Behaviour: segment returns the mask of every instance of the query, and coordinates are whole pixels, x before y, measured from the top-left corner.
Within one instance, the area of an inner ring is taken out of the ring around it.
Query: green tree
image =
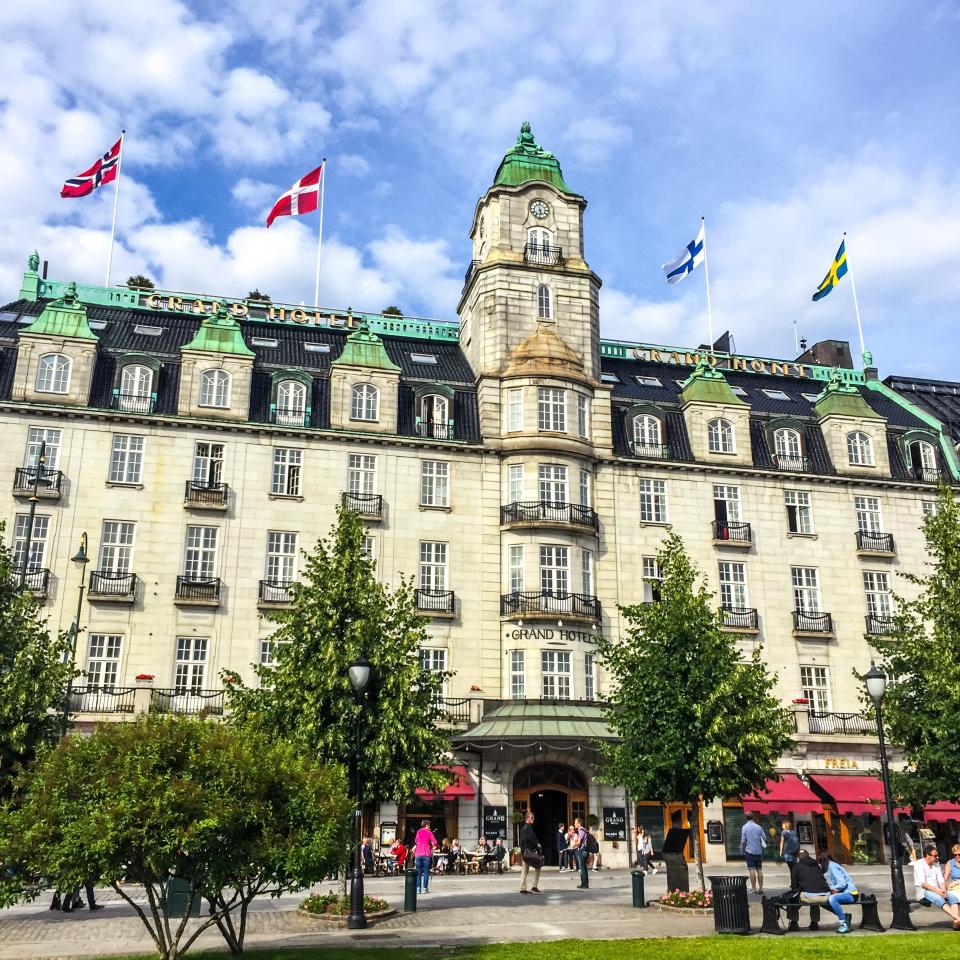
[[[4,869],[6,902],[38,891],[30,879],[44,877],[66,891],[90,879],[106,881],[134,910],[148,930],[162,958],[173,960],[183,955],[201,932],[216,924],[234,955],[242,952],[249,906],[256,895],[279,895],[320,881],[337,861],[351,813],[342,769],[321,765],[292,746],[210,721],[148,715],[134,722],[101,724],[90,737],[66,737],[17,780],[18,797],[0,809],[0,839],[4,866],[16,868],[14,881]],[[171,917],[166,888],[171,872],[188,883],[190,903],[197,896],[207,899],[209,912],[188,932],[186,918]],[[143,883],[148,904],[144,908],[120,882]]]
[[[272,302],[271,297],[267,294],[260,292],[258,288],[254,288],[252,291],[248,292],[246,299],[250,301],[263,302],[268,303]]]
[[[129,276],[127,282],[128,289],[136,289],[151,290],[155,289],[155,283],[148,277],[141,274]]]
[[[768,779],[775,778],[774,765],[791,743],[792,718],[772,693],[775,678],[768,672],[757,651],[747,660],[736,649],[736,636],[723,630],[721,617],[677,535],[670,534],[658,555],[662,576],[658,602],[621,607],[627,634],[621,643],[598,637],[597,648],[614,683],[605,716],[618,741],[603,744],[603,780],[626,785],[632,796],[666,803],[684,801],[691,806],[690,825],[700,887],[704,887],[698,804],[762,789]]]
[[[955,719],[960,708],[960,556],[960,506],[951,490],[944,485],[939,492],[936,511],[924,519],[929,571],[926,576],[906,572],[900,574],[915,587],[915,600],[896,596],[895,632],[886,636],[869,636],[869,640],[878,652],[881,667],[891,679],[882,707],[891,742],[902,746],[907,769],[892,775],[897,793],[917,807],[936,800],[960,800],[960,746]]]
[[[403,317],[404,315],[400,308],[394,305],[390,305],[383,309],[381,313],[382,316],[392,316]]]
[[[0,798],[9,795],[11,778],[20,767],[29,762],[43,745],[54,743],[61,732],[61,716],[67,683],[72,671],[69,661],[71,646],[69,633],[51,634],[41,616],[41,604],[28,592],[19,590],[19,580],[8,548],[2,539],[4,525],[0,522]]]

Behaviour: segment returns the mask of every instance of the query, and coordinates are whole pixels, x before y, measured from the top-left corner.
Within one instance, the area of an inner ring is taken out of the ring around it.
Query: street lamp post
[[[38,491],[40,486],[48,486],[50,482],[46,476],[45,462],[46,458],[46,444],[45,440],[41,442],[33,476],[31,495],[28,499],[30,505],[23,554],[20,565],[20,569],[18,589],[21,593],[24,589],[30,563],[30,555],[32,544],[32,537],[37,503],[39,498]]]
[[[893,914],[892,925],[893,929],[908,930],[915,929],[910,916],[900,855],[897,825],[894,819],[894,811],[883,723],[882,706],[888,678],[872,661],[870,670],[863,677],[869,695],[874,704],[880,751],[880,758],[889,836],[892,895],[891,901]]]
[[[360,727],[367,688],[371,678],[371,665],[361,656],[348,667],[348,675],[357,705],[355,732],[355,800],[354,822],[352,832],[352,864],[350,891],[350,909],[347,920],[348,929],[366,929],[367,923],[364,908],[364,888],[360,832],[362,809],[362,792],[360,766]]]
[[[81,543],[79,551],[70,559],[80,567],[80,580],[76,615],[71,626],[71,644],[70,665],[71,669],[67,681],[66,693],[63,705],[61,735],[66,736],[69,725],[70,706],[73,686],[73,672],[75,668],[77,645],[85,584],[85,569],[89,559],[87,552],[88,537],[85,531],[81,536]]]

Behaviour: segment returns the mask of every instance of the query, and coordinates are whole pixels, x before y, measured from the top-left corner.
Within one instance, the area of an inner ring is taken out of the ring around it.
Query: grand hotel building
[[[543,830],[579,815],[597,814],[606,864],[626,863],[628,843],[618,837],[639,820],[659,840],[688,813],[680,804],[663,807],[594,781],[596,739],[609,736],[597,703],[608,683],[593,648],[596,635],[621,636],[619,605],[657,599],[655,551],[668,530],[683,537],[744,650],[760,646],[796,719],[796,746],[780,760],[784,779],[762,798],[732,798],[702,811],[708,862],[738,855],[743,809],[797,816],[805,839],[844,859],[881,860],[875,732],[863,718],[854,673],[870,664],[870,636],[889,630],[896,574],[924,566],[923,515],[935,502],[937,480],[958,481],[955,386],[879,377],[875,369],[854,369],[844,343],[827,342],[790,361],[600,339],[599,279],[586,260],[583,198],[567,186],[556,158],[538,146],[526,125],[472,214],[470,262],[454,322],[300,308],[193,294],[84,286],[41,277],[33,254],[18,297],[0,309],[0,446],[8,451],[7,535],[54,627],[67,628],[80,605],[79,661],[88,676],[72,697],[80,727],[146,710],[222,712],[221,667],[252,677],[250,664],[270,658],[268,611],[284,604],[303,549],[328,532],[341,499],[363,515],[380,577],[416,574],[418,604],[430,621],[424,667],[454,671],[445,694],[455,781],[441,796],[420,795],[404,807],[382,804],[370,826],[385,839],[429,810],[442,834],[470,843],[480,831],[509,830],[509,812],[532,807]],[[89,568],[70,563],[85,532],[89,538]],[[960,815],[942,804],[928,819]]]

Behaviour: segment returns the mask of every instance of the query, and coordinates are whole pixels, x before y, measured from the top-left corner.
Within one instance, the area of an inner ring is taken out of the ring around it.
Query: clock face
[[[547,203],[539,199],[533,201],[530,205],[530,210],[533,216],[541,220],[547,217],[549,210]]]

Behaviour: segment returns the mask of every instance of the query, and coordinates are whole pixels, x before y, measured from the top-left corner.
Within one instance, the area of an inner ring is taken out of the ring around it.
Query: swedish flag
[[[812,301],[817,301],[827,296],[840,280],[848,272],[847,259],[844,239],[841,243],[834,260],[827,274],[812,297]]]

